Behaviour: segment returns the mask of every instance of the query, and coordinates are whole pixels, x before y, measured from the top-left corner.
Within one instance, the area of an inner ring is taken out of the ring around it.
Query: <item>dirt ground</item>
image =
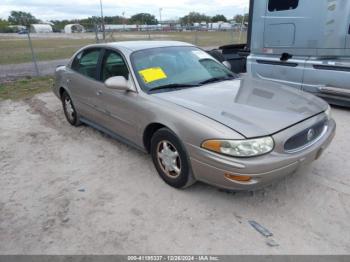
[[[348,137],[350,130],[350,110],[335,108],[333,114],[339,126],[334,142],[317,162],[276,184],[256,192],[229,193],[201,183],[185,190],[177,190],[168,186],[158,177],[149,156],[118,142],[87,126],[73,128],[65,121],[59,101],[49,92],[24,101],[0,101],[0,254],[132,254],[136,253],[169,254],[350,254],[350,141]],[[271,248],[267,243],[267,239],[251,227],[248,220],[255,220],[273,233],[272,239],[279,245]]]

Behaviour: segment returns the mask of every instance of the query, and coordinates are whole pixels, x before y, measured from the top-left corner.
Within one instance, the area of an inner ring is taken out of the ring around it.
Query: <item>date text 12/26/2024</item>
[[[129,256],[127,257],[128,261],[220,261],[219,257],[215,256],[201,255],[192,255],[194,256],[189,255],[185,256],[173,255],[151,255],[141,256],[135,255],[133,256]]]

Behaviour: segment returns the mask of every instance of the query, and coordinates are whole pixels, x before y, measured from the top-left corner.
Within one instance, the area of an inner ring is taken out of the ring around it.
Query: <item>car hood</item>
[[[242,135],[248,138],[270,135],[318,114],[327,109],[328,104],[317,97],[296,89],[271,82],[244,77],[246,78],[215,83],[193,88],[187,88],[175,91],[155,93],[154,95],[159,98],[183,107],[212,119],[238,132]]]

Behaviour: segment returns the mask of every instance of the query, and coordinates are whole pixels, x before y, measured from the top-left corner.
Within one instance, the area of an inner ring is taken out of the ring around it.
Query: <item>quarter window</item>
[[[97,79],[97,67],[100,53],[100,49],[94,49],[90,50],[86,50],[78,54],[73,61],[72,68],[74,70],[82,74],[91,78]]]
[[[268,10],[271,12],[279,11],[292,10],[297,8],[299,3],[299,0],[269,0],[268,6]]]
[[[115,52],[107,50],[104,57],[102,65],[102,81],[104,81],[111,77],[116,76],[122,76],[128,79],[129,71],[127,66],[122,56],[119,54]]]

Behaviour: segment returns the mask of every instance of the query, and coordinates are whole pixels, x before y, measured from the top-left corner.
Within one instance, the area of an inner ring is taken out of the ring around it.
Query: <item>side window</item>
[[[91,78],[97,79],[97,67],[100,53],[100,49],[93,49],[89,50],[85,50],[77,55],[74,59],[72,65],[72,69],[82,74]]]
[[[72,69],[75,71],[78,71],[79,67],[80,60],[82,56],[83,52],[83,51],[79,53],[75,56],[75,57],[72,63],[71,68]]]
[[[299,0],[269,0],[268,6],[268,10],[271,12],[279,11],[292,10],[297,8],[299,3]]]
[[[102,80],[103,82],[109,78],[115,76],[124,76],[127,80],[129,75],[129,71],[127,66],[122,56],[119,54],[115,52],[107,50],[104,57],[102,64],[102,72],[101,70],[102,76]]]

